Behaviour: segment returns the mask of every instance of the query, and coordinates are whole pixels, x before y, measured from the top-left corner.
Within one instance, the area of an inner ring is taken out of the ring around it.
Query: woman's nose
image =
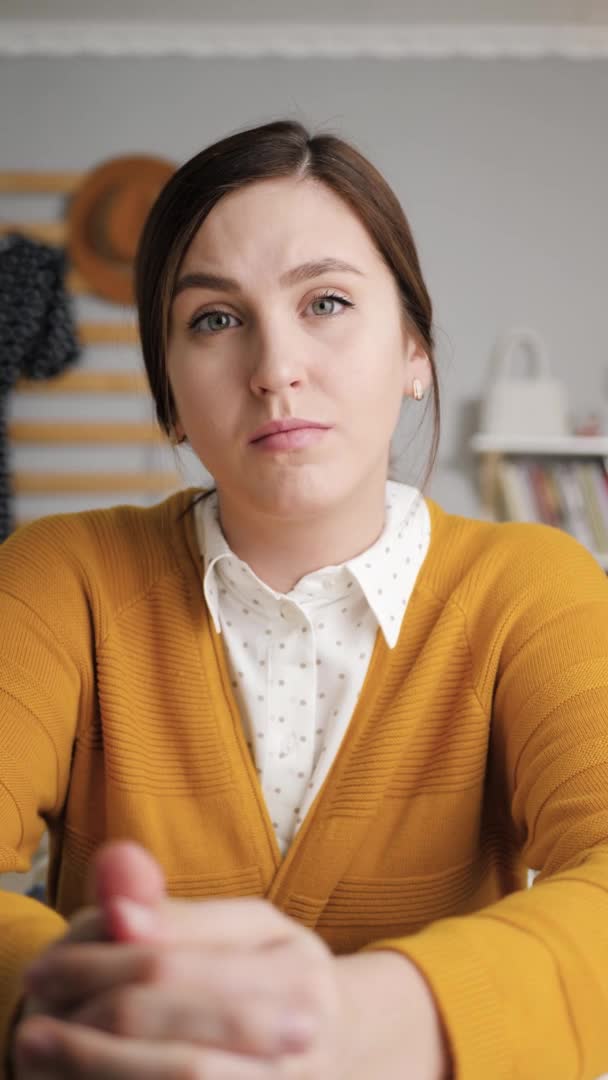
[[[258,393],[278,392],[288,387],[296,387],[304,380],[305,360],[301,351],[301,343],[296,342],[294,335],[285,328],[280,328],[275,325],[259,332],[252,353],[251,389]]]

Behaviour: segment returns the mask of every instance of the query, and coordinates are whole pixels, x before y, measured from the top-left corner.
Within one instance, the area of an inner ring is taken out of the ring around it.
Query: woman
[[[197,155],[172,177],[149,216],[137,257],[137,300],[144,357],[160,424],[176,443],[186,439],[216,481],[212,492],[180,492],[153,509],[126,507],[47,518],[18,531],[0,550],[2,762],[2,869],[26,868],[46,822],[53,837],[48,907],[14,896],[3,898],[3,1012],[9,1056],[18,1077],[275,1078],[594,1077],[607,1067],[608,763],[608,585],[593,558],[571,537],[543,526],[486,523],[449,515],[415,488],[387,480],[391,438],[401,409],[431,396],[439,419],[430,304],[408,223],[384,179],[352,148],[332,136],[311,137],[298,123],[278,122],[232,136]],[[539,871],[533,889],[526,890],[526,867]]]

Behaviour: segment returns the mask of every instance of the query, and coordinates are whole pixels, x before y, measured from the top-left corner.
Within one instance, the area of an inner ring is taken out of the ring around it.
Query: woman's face
[[[391,437],[398,419],[402,397],[417,376],[428,386],[429,366],[426,356],[405,331],[395,282],[356,214],[326,186],[311,179],[280,178],[253,183],[222,198],[198,230],[183,260],[171,311],[167,365],[176,408],[178,434],[185,434],[196,454],[231,504],[292,517],[320,511],[386,480]],[[297,417],[325,427],[252,443],[256,431],[271,420]]]

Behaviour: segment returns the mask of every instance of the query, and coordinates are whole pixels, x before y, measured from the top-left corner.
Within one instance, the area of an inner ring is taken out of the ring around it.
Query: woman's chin
[[[321,512],[334,506],[341,496],[325,470],[326,476],[314,476],[280,477],[274,482],[268,480],[253,487],[249,493],[249,501],[265,513],[284,518],[296,518]]]

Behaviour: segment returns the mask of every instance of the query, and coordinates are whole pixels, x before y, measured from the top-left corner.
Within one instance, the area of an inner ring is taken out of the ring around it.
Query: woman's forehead
[[[250,266],[265,265],[267,260],[272,260],[274,267],[282,274],[298,264],[321,260],[330,256],[348,263],[382,261],[364,224],[352,208],[336,193],[326,185],[312,178],[287,177],[260,181],[248,184],[220,199],[195,234],[184,260],[183,269],[195,268],[196,264],[212,262],[226,272],[235,271],[239,263]]]

